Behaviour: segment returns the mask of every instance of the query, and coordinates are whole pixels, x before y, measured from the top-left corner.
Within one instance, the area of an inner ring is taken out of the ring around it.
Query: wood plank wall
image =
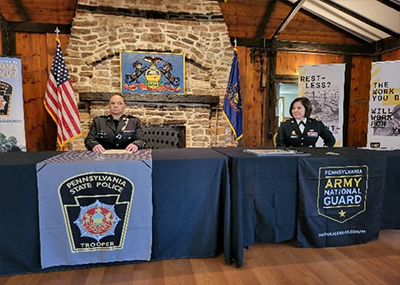
[[[240,143],[242,146],[261,146],[264,135],[263,128],[264,130],[263,109],[263,94],[261,93],[259,84],[260,78],[260,61],[256,60],[251,64],[251,49],[244,47],[238,47],[238,57],[242,100],[243,106],[242,105],[243,114],[243,138]]]
[[[264,76],[263,86],[267,88],[261,93],[260,86],[260,62],[257,56],[251,64],[251,48],[245,47],[238,47],[238,54],[243,103],[243,138],[239,144],[243,146],[272,146],[272,139],[267,135],[270,111],[275,115],[275,100],[271,109],[268,102],[268,92],[277,92],[268,86],[275,86],[278,80],[282,80],[286,76],[293,81],[293,77],[298,75],[298,65],[338,63],[343,63],[345,60],[343,56],[335,55],[302,53],[282,52],[276,52],[276,69],[271,74],[276,78],[267,78],[268,61],[271,57],[271,53],[264,60],[263,72]],[[44,109],[43,100],[55,48],[55,34],[16,33],[16,54],[21,57],[23,82],[25,122],[27,151],[56,150],[56,125]],[[347,146],[365,146],[367,133],[370,73],[371,63],[374,59],[370,57],[351,57],[351,73],[350,92],[348,100],[348,107]],[[400,49],[380,55],[382,61],[400,60]],[[65,49],[68,39],[68,35],[60,35],[62,48]],[[2,54],[2,47],[0,43],[0,54]]]
[[[250,63],[251,48],[238,48],[238,54],[243,103],[243,140],[242,145],[247,146],[271,146],[271,139],[266,135],[265,126],[268,122],[267,115],[269,106],[265,99],[269,96],[266,94],[261,94],[259,87],[260,73],[260,66],[259,62]],[[365,146],[367,141],[367,135],[369,104],[370,74],[373,57],[361,57],[355,56],[351,58],[351,66],[346,66],[346,68],[351,68],[351,76],[350,89],[344,101],[347,106],[345,106],[345,116],[344,137],[348,139],[344,146]],[[341,55],[286,52],[276,52],[275,76],[266,80],[272,82],[271,86],[275,86],[279,81],[292,82],[297,82],[297,79],[293,80],[294,76],[298,76],[300,65],[328,64],[339,63],[345,63],[345,57]],[[400,50],[396,50],[382,55],[381,60],[383,61],[400,60]],[[271,88],[269,92],[276,98],[276,88]],[[275,98],[273,109],[274,115],[277,102]],[[276,119],[274,122],[275,128],[274,132],[278,131]]]
[[[350,91],[350,98],[349,102],[348,125],[347,146],[366,146],[367,141],[368,125],[369,101],[371,71],[372,57],[353,57],[352,60],[351,74]]]
[[[16,33],[16,54],[21,57],[22,67],[24,105],[25,122],[26,142],[28,151],[33,151],[56,150],[56,125],[45,109],[43,104],[43,100],[47,84],[47,81],[51,66],[55,50],[55,34],[20,33]],[[68,35],[60,35],[60,39],[62,48],[66,46],[68,39]]]

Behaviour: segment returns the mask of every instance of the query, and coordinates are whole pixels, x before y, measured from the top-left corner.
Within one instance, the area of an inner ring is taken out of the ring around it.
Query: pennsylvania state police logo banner
[[[132,200],[134,196],[134,186],[131,180],[115,173],[99,172],[89,172],[72,177],[61,184],[59,189],[60,201],[72,252],[83,252],[89,250],[107,250],[122,249],[123,247],[132,204]]]
[[[299,199],[297,235],[297,246],[302,247],[320,247],[341,246],[364,243],[378,238],[381,224],[386,168],[386,156],[359,156],[350,157],[314,157],[305,159],[299,158],[298,170],[299,174]]]
[[[107,155],[84,151],[77,151],[64,153],[46,160],[37,165],[37,171],[39,198],[39,212],[41,255],[42,268],[63,265],[73,265],[119,261],[150,260],[152,240],[152,187],[151,177],[152,169],[151,150],[142,150],[135,154],[113,154]]]

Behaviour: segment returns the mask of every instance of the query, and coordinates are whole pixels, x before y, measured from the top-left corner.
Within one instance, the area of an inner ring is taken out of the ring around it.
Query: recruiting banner
[[[379,147],[400,148],[400,65],[400,61],[390,61],[386,62],[376,62],[372,63],[370,93],[368,133],[367,147]]]
[[[341,158],[327,160],[327,158],[299,159],[299,199],[298,222],[297,243],[299,247],[321,247],[342,246],[362,243],[377,239],[381,225],[382,211],[382,205],[384,196],[386,167],[386,157],[382,156],[373,156],[375,157]]]
[[[64,265],[73,265],[119,261],[150,260],[152,241],[152,163],[150,150],[142,150],[135,154],[98,154],[87,151],[81,151],[67,152],[51,158],[37,164],[41,260],[42,268]]]
[[[5,57],[0,57],[0,152],[17,151],[26,151],[25,132],[24,120],[23,101],[22,76],[21,71],[21,58]]]
[[[313,109],[312,112],[311,117],[321,120],[326,127],[331,131],[336,139],[336,143],[335,146],[343,146],[343,114],[344,86],[345,64],[326,64],[322,65],[314,65],[300,66],[298,82],[298,97],[306,97],[311,101]],[[322,138],[317,141],[317,146],[323,146]]]

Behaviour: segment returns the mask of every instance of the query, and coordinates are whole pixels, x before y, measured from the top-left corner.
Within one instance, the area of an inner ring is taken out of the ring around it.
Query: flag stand
[[[231,137],[230,135],[231,139],[231,144],[228,144],[227,147],[236,147],[238,146],[233,144],[234,139],[234,135],[232,130],[231,132]]]

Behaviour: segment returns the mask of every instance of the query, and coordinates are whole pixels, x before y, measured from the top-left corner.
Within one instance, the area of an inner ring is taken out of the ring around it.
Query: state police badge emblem
[[[132,182],[125,177],[115,173],[99,172],[90,172],[71,177],[63,182],[59,188],[59,193],[60,201],[70,244],[72,252],[94,251],[123,249],[125,237],[129,221],[132,201],[134,194],[134,186]]]

